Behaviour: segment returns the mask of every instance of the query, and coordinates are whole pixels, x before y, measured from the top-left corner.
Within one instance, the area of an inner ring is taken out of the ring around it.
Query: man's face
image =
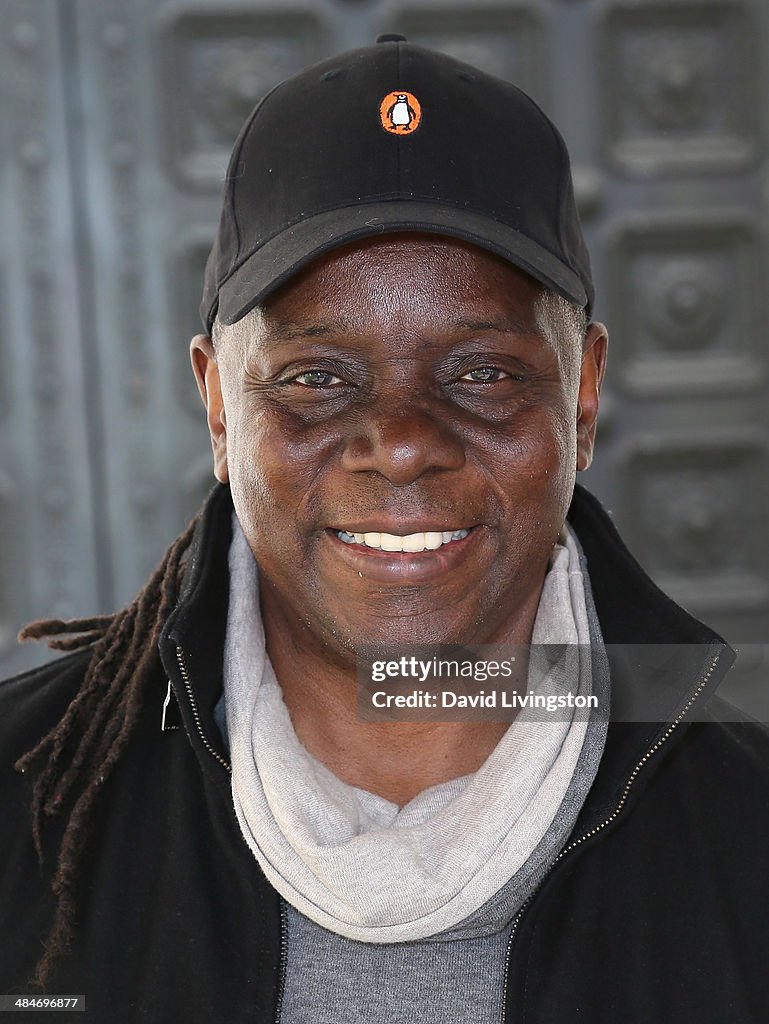
[[[314,262],[222,338],[215,355],[208,339],[193,339],[193,363],[207,408],[218,480],[229,481],[238,517],[259,565],[264,619],[283,622],[345,662],[360,643],[527,642],[548,561],[571,499],[576,470],[590,463],[606,332],[595,324],[589,330],[584,361],[581,340],[566,321],[550,323],[540,285],[499,258],[469,244],[427,235],[392,235],[349,245]],[[405,551],[382,550],[397,545],[406,536]]]

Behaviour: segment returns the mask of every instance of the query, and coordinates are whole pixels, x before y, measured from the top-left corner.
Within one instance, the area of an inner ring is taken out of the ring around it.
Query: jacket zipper
[[[515,935],[519,921],[524,911],[534,894],[532,894],[525,899],[515,916],[513,922],[505,953],[505,962],[503,978],[503,994],[501,1012],[501,1024],[506,1024],[507,992],[510,964],[510,959]]]
[[[176,655],[182,677],[189,699],[198,733],[206,749],[226,770],[230,775],[232,770],[230,764],[213,749],[203,731],[201,725],[199,713],[190,682],[188,673],[184,659],[184,653],[181,645],[176,645]]]
[[[683,719],[713,674],[721,656],[720,650],[713,657],[699,684],[685,705],[660,739],[649,748],[631,773],[618,803],[613,812],[601,823],[566,846],[556,857],[534,893],[527,897],[515,916],[505,955],[505,965],[503,979],[503,994],[500,1023],[507,1024],[507,990],[511,955],[514,937],[521,917],[526,907],[530,903],[558,862],[570,851],[601,831],[615,819],[621,811],[630,790],[640,771],[651,757],[660,749]]]
[[[202,730],[199,713],[192,689],[181,645],[176,645],[176,652],[177,660],[193,713],[198,733],[207,751],[231,774],[231,765],[213,749]],[[288,952],[287,947],[287,911],[285,903],[281,898],[280,905],[280,950],[278,988],[278,994],[276,1006],[275,1024],[279,1024],[281,1015],[285,984],[286,969]]]
[[[275,1024],[280,1024],[284,994],[287,960],[288,953],[287,946],[287,909],[285,901],[281,897],[280,906],[281,944],[280,951],[279,972],[278,993],[276,1007]]]

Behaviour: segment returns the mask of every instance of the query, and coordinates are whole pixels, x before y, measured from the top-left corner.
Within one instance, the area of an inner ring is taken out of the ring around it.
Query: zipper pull
[[[162,706],[161,731],[166,732],[180,729],[181,725],[180,713],[170,678],[169,677],[168,682],[167,692]]]

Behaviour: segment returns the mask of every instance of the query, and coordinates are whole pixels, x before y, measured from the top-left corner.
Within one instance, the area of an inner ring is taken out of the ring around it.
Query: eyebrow
[[[270,332],[271,336],[266,342],[266,346],[270,348],[285,341],[293,341],[308,338],[322,337],[343,332],[351,332],[353,328],[351,323],[344,321],[338,321],[332,324],[320,322],[316,323],[310,323],[298,321],[275,319],[270,325]]]
[[[530,324],[511,316],[494,321],[474,320],[464,320],[456,321],[453,326],[455,330],[463,329],[471,331],[483,331],[490,330],[506,334],[529,335],[536,332],[536,325]]]

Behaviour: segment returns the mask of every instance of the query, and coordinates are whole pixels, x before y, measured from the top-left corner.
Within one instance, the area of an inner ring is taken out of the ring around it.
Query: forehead
[[[396,316],[400,320],[440,319],[441,315],[450,317],[462,310],[469,312],[496,309],[527,314],[534,323],[537,301],[544,290],[540,284],[501,258],[471,243],[431,234],[403,233],[370,238],[355,242],[326,254],[305,268],[269,298],[263,306],[265,326],[278,325],[286,315],[323,313],[325,317],[364,319],[372,315]]]

